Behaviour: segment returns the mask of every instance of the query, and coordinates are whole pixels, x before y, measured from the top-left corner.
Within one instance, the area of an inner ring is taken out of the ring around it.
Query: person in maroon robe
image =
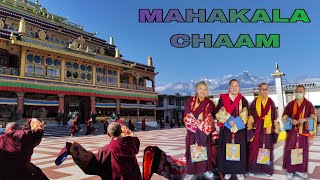
[[[160,129],[164,128],[164,122],[163,117],[160,121]]]
[[[184,122],[187,129],[186,142],[186,153],[185,153],[187,169],[187,175],[185,179],[191,179],[197,174],[204,174],[206,177],[211,178],[213,177],[212,168],[211,145],[211,135],[214,129],[213,122],[212,110],[214,109],[214,105],[212,101],[207,98],[208,92],[208,88],[205,82],[199,82],[196,86],[196,96],[188,98],[186,102],[184,114]],[[194,154],[194,148],[190,147],[201,146],[204,150],[208,157],[196,160],[192,154]]]
[[[93,121],[91,117],[90,119],[88,119],[86,123],[86,127],[87,131],[86,130],[86,135],[88,135],[94,132],[95,130],[96,132],[96,128],[93,126],[93,122],[91,121]]]
[[[229,93],[221,94],[215,112],[219,124],[220,130],[218,137],[217,166],[219,172],[226,175],[223,177],[226,179],[230,179],[232,175],[236,175],[238,179],[244,179],[243,174],[247,172],[247,149],[246,128],[238,129],[238,127],[246,125],[248,118],[248,101],[240,93],[240,87],[239,83],[236,79],[232,79],[229,83]],[[227,147],[233,147],[240,145],[240,157],[234,158],[227,157]],[[231,116],[239,118],[242,120],[238,125],[232,120],[228,121],[231,117]],[[226,127],[227,122],[231,128]]]
[[[278,136],[279,132],[279,126],[277,120],[277,114],[276,110],[275,105],[272,99],[268,97],[268,93],[269,87],[267,83],[263,83],[259,85],[259,96],[251,103],[250,108],[250,114],[247,126],[248,141],[250,141],[248,157],[248,170],[251,177],[258,173],[264,173],[268,176],[273,176],[273,153],[274,145],[277,141]],[[263,160],[263,157],[264,157],[268,160]],[[262,156],[265,152],[266,156]]]
[[[34,118],[30,119],[32,120],[28,120],[28,128],[20,129],[18,123],[8,123],[4,134],[0,136],[0,179],[3,180],[48,180],[45,174],[37,167],[31,163],[31,157],[33,153],[33,149],[40,144],[41,141],[44,134],[43,127],[44,129],[44,123]]]
[[[141,131],[142,129],[144,131],[146,128],[146,119],[145,117],[142,121]]]
[[[136,156],[139,151],[140,142],[138,138],[134,136],[130,130],[123,132],[120,123],[114,122],[109,124],[108,129],[108,135],[111,139],[109,144],[99,149],[97,154],[95,155],[91,152],[86,150],[79,144],[75,142],[71,143],[66,142],[66,147],[61,150],[60,155],[65,153],[65,150],[67,154],[71,155],[75,163],[81,168],[84,173],[92,175],[98,175],[104,180],[141,180],[142,178],[139,166],[137,160]],[[59,156],[56,161],[56,165],[59,165],[63,162],[57,162],[57,160],[61,159]]]
[[[284,124],[285,129],[287,132],[284,151],[285,156],[283,158],[283,167],[287,172],[287,178],[292,180],[294,173],[303,178],[307,178],[308,166],[308,161],[309,145],[308,136],[315,134],[316,130],[317,119],[315,113],[315,109],[311,102],[304,98],[305,90],[304,86],[298,85],[295,90],[295,100],[289,102],[284,111],[282,119]]]
[[[107,134],[107,130],[109,123],[108,119],[107,118],[104,122],[104,134]]]
[[[131,131],[134,131],[135,127],[132,121],[132,118],[131,118],[128,123],[128,126]]]
[[[77,132],[82,130],[78,122],[78,115],[74,114],[73,113],[72,118],[70,129],[70,132],[72,137],[76,135],[75,134],[79,133]]]

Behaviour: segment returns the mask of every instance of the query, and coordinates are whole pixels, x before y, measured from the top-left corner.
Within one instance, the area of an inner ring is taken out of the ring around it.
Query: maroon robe
[[[142,125],[141,130],[143,130],[143,132],[146,128],[146,119],[143,119],[142,121]]]
[[[226,160],[226,144],[228,143],[232,143],[232,132],[227,128],[223,126],[220,130],[218,140],[217,164],[218,171],[221,173],[226,174],[245,174],[247,171],[247,148],[246,129],[239,130],[235,135],[235,144],[240,144],[240,161],[230,161]],[[229,114],[234,117],[240,116],[239,115],[239,105],[236,105],[232,113]],[[215,110],[215,114],[219,112],[219,111],[224,105],[222,99],[221,97]],[[249,111],[248,102],[243,96],[241,99],[242,104],[242,108],[246,107]],[[230,98],[230,100],[232,106],[233,102]]]
[[[79,125],[78,125],[77,121],[73,120],[72,119],[70,130],[70,134],[74,136],[80,129]]]
[[[92,121],[88,120],[86,123],[86,127],[87,131],[86,130],[86,135],[93,133],[96,129],[93,125]]]
[[[212,133],[208,134],[208,135],[199,129],[197,129],[195,133],[187,129],[186,142],[186,151],[185,156],[187,161],[186,166],[187,164],[187,174],[194,174],[203,173],[208,171],[212,171],[212,162],[211,147],[211,143]],[[207,98],[204,99],[194,111],[192,106],[191,105],[194,97],[191,97],[187,99],[185,107],[184,116],[185,118],[187,114],[192,113],[196,119],[197,119],[200,114],[211,113],[214,108],[214,105],[212,101]],[[191,145],[195,144],[196,140],[198,144],[207,148],[207,161],[193,162],[191,160],[190,144]],[[205,103],[208,103],[208,108],[207,106]],[[187,124],[186,127],[188,126]]]
[[[104,125],[104,134],[107,134],[107,129],[109,124],[108,120],[105,120]]]
[[[164,128],[164,124],[163,120],[160,120],[160,128]]]
[[[81,169],[87,174],[96,175],[100,176],[104,180],[129,180],[127,179],[134,180],[142,180],[141,174],[137,160],[136,155],[139,151],[140,142],[138,138],[136,137],[127,136],[122,138],[118,140],[113,140],[107,145],[99,149],[98,153],[93,157],[89,163],[87,168]]]
[[[31,163],[31,157],[33,153],[33,149],[40,144],[44,131],[40,130],[22,129],[24,130],[14,130],[6,134],[0,135],[0,179],[3,180],[47,180],[48,178],[43,173],[40,169]]]
[[[285,143],[284,153],[285,155],[283,158],[283,168],[287,170],[288,173],[293,173],[297,171],[302,173],[308,171],[308,159],[309,147],[308,136],[303,135],[299,134],[299,142],[298,140],[299,148],[303,148],[303,163],[301,164],[295,165],[291,165],[291,149],[292,149],[296,148],[297,134],[299,131],[299,126],[294,126],[294,124],[291,130],[287,130],[287,135]],[[306,99],[304,99],[305,103],[305,110],[303,118],[308,118],[312,115],[315,115],[315,111],[314,107],[311,102]],[[295,101],[294,99],[293,101],[289,102],[285,109],[284,114],[283,112],[284,117],[286,115],[290,118],[292,118],[298,120],[297,116],[293,113],[293,109]],[[306,128],[307,123],[303,123],[303,134],[308,134],[307,127]]]
[[[133,123],[132,124],[132,120],[129,120],[128,126],[131,131],[134,131],[135,127]]]
[[[277,119],[277,114],[274,102],[271,98],[268,98],[268,101],[266,106],[264,110],[263,106],[261,109],[261,117],[259,117],[259,116],[256,109],[256,103],[257,99],[254,100],[250,106],[250,114],[254,119],[254,139],[250,144],[249,146],[248,161],[248,171],[255,174],[258,173],[265,173],[271,175],[273,174],[273,153],[274,145],[277,141],[278,134],[276,133],[275,132],[275,125],[273,121]],[[263,142],[265,136],[265,148],[270,150],[270,165],[267,165],[257,164],[257,159],[259,151],[259,148],[263,148]],[[263,117],[267,114],[268,114],[270,107],[271,109],[271,122],[272,120],[271,134],[266,134],[266,128],[264,128],[264,121]],[[249,135],[249,131],[253,131],[253,130],[249,130],[248,133]]]

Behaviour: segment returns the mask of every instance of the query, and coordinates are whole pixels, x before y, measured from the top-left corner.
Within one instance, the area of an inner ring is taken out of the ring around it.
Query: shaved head
[[[112,123],[108,125],[108,129],[106,130],[108,130],[108,134],[113,137],[117,137],[120,136],[121,132],[122,132],[121,130],[121,126],[120,124],[116,122],[112,122]]]
[[[20,127],[18,123],[16,122],[11,122],[7,124],[6,127],[6,132],[8,132],[12,130],[16,130],[20,129]]]

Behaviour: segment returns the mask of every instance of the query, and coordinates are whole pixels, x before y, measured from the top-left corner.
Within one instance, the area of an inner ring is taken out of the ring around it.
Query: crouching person
[[[140,142],[138,138],[133,136],[133,133],[129,131],[122,132],[121,127],[119,123],[114,122],[108,125],[108,135],[111,139],[109,144],[99,149],[98,153],[95,155],[91,152],[86,150],[79,144],[75,142],[71,143],[67,142],[66,147],[62,149],[58,157],[55,161],[56,165],[60,165],[66,158],[67,155],[71,155],[75,163],[81,168],[84,173],[92,175],[96,175],[100,176],[104,180],[116,180],[121,179],[140,180],[142,179],[141,174],[137,160],[136,155],[139,151]]]

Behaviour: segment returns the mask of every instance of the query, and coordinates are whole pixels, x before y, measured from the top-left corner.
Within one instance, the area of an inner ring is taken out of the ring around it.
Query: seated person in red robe
[[[31,157],[33,153],[33,149],[40,144],[44,133],[43,129],[45,124],[34,118],[28,120],[28,128],[20,129],[18,123],[8,123],[6,127],[5,134],[0,136],[0,179],[3,180],[48,180],[45,174],[37,167],[31,163]]]
[[[60,165],[65,159],[67,155],[71,155],[75,163],[81,168],[84,173],[92,175],[96,175],[100,176],[104,180],[118,180],[122,179],[124,180],[128,179],[133,180],[142,180],[141,174],[137,160],[136,155],[139,151],[140,142],[138,138],[133,136],[133,134],[130,130],[122,131],[119,123],[114,122],[109,124],[108,129],[108,135],[111,139],[109,144],[99,149],[98,153],[95,155],[91,152],[86,150],[79,144],[75,142],[71,143],[66,142],[66,147],[62,149],[58,157],[55,161],[56,165]]]

